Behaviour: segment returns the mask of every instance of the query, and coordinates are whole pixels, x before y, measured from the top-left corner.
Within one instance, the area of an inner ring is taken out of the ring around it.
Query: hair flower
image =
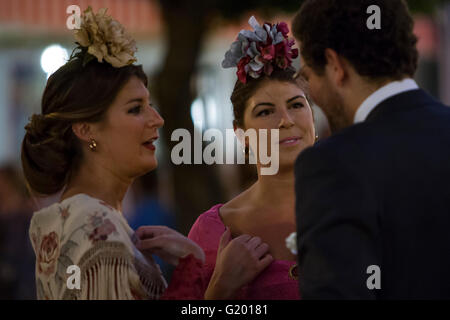
[[[100,62],[106,61],[114,67],[119,68],[131,64],[136,61],[134,55],[137,50],[135,42],[126,32],[124,28],[118,21],[114,20],[106,14],[107,9],[100,9],[97,14],[94,14],[91,7],[88,7],[81,16],[81,20],[80,29],[75,30],[74,36],[84,57],[84,64],[88,63],[91,59],[96,58]]]
[[[270,75],[273,71],[275,66],[281,69],[286,69],[298,55],[298,49],[292,49],[296,41],[288,38],[289,29],[286,23],[282,22],[274,25],[265,22],[262,27],[257,21],[253,15],[248,21],[253,30],[241,30],[238,35],[236,41],[232,43],[231,48],[225,53],[225,57],[222,63],[222,68],[228,68],[237,67],[237,75],[239,80],[246,84],[248,75],[253,78],[258,78],[263,74]]]

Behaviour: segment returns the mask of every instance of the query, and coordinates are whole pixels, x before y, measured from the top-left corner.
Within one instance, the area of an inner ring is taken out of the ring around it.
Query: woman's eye
[[[128,113],[135,114],[139,114],[141,110],[141,106],[138,106],[134,107],[128,111]]]
[[[300,108],[304,107],[304,104],[302,103],[294,103],[293,106],[295,108]]]
[[[257,117],[261,116],[265,116],[270,114],[272,112],[268,109],[267,109],[260,111],[257,115]]]

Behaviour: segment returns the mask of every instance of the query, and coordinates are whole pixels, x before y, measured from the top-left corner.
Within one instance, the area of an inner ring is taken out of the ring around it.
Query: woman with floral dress
[[[175,231],[164,226],[144,226],[134,232],[122,215],[122,200],[134,179],[156,168],[157,162],[154,143],[158,138],[158,130],[165,122],[151,105],[146,76],[141,66],[134,65],[136,46],[120,24],[101,10],[95,15],[89,7],[82,16],[80,29],[75,32],[78,46],[69,61],[49,77],[42,99],[42,113],[33,115],[26,127],[26,132],[22,145],[22,165],[29,189],[33,194],[50,195],[61,192],[61,201],[34,213],[30,227],[30,236],[36,256],[36,286],[38,299],[119,299],[204,298],[204,291],[194,289],[204,287],[201,270],[204,260],[203,250],[192,241]],[[158,266],[152,258],[152,253],[177,266],[179,276],[168,286]],[[189,296],[170,293],[186,287],[190,288]],[[213,292],[207,296],[215,299],[221,296]]]

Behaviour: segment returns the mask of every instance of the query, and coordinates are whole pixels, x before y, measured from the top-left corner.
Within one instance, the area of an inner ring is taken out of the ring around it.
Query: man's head
[[[413,77],[417,66],[418,54],[416,47],[417,38],[413,35],[413,21],[404,0],[306,0],[293,20],[292,29],[294,35],[300,43],[300,51],[304,64],[302,72],[310,84],[310,94],[314,101],[322,108],[329,118],[331,129],[334,131],[352,124],[354,113],[361,102],[372,92],[387,82],[398,80],[408,77]],[[373,5],[380,7],[380,13],[381,29],[369,29],[367,22],[374,13],[366,9]]]

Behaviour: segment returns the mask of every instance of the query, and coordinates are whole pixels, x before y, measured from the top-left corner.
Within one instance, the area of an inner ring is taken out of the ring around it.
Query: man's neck
[[[361,105],[368,97],[381,88],[390,83],[394,81],[398,81],[398,79],[387,79],[375,81],[368,81],[363,79],[365,78],[359,78],[362,79],[358,81],[354,81],[352,88],[346,92],[348,93],[345,98],[348,117],[353,122],[356,112]]]

